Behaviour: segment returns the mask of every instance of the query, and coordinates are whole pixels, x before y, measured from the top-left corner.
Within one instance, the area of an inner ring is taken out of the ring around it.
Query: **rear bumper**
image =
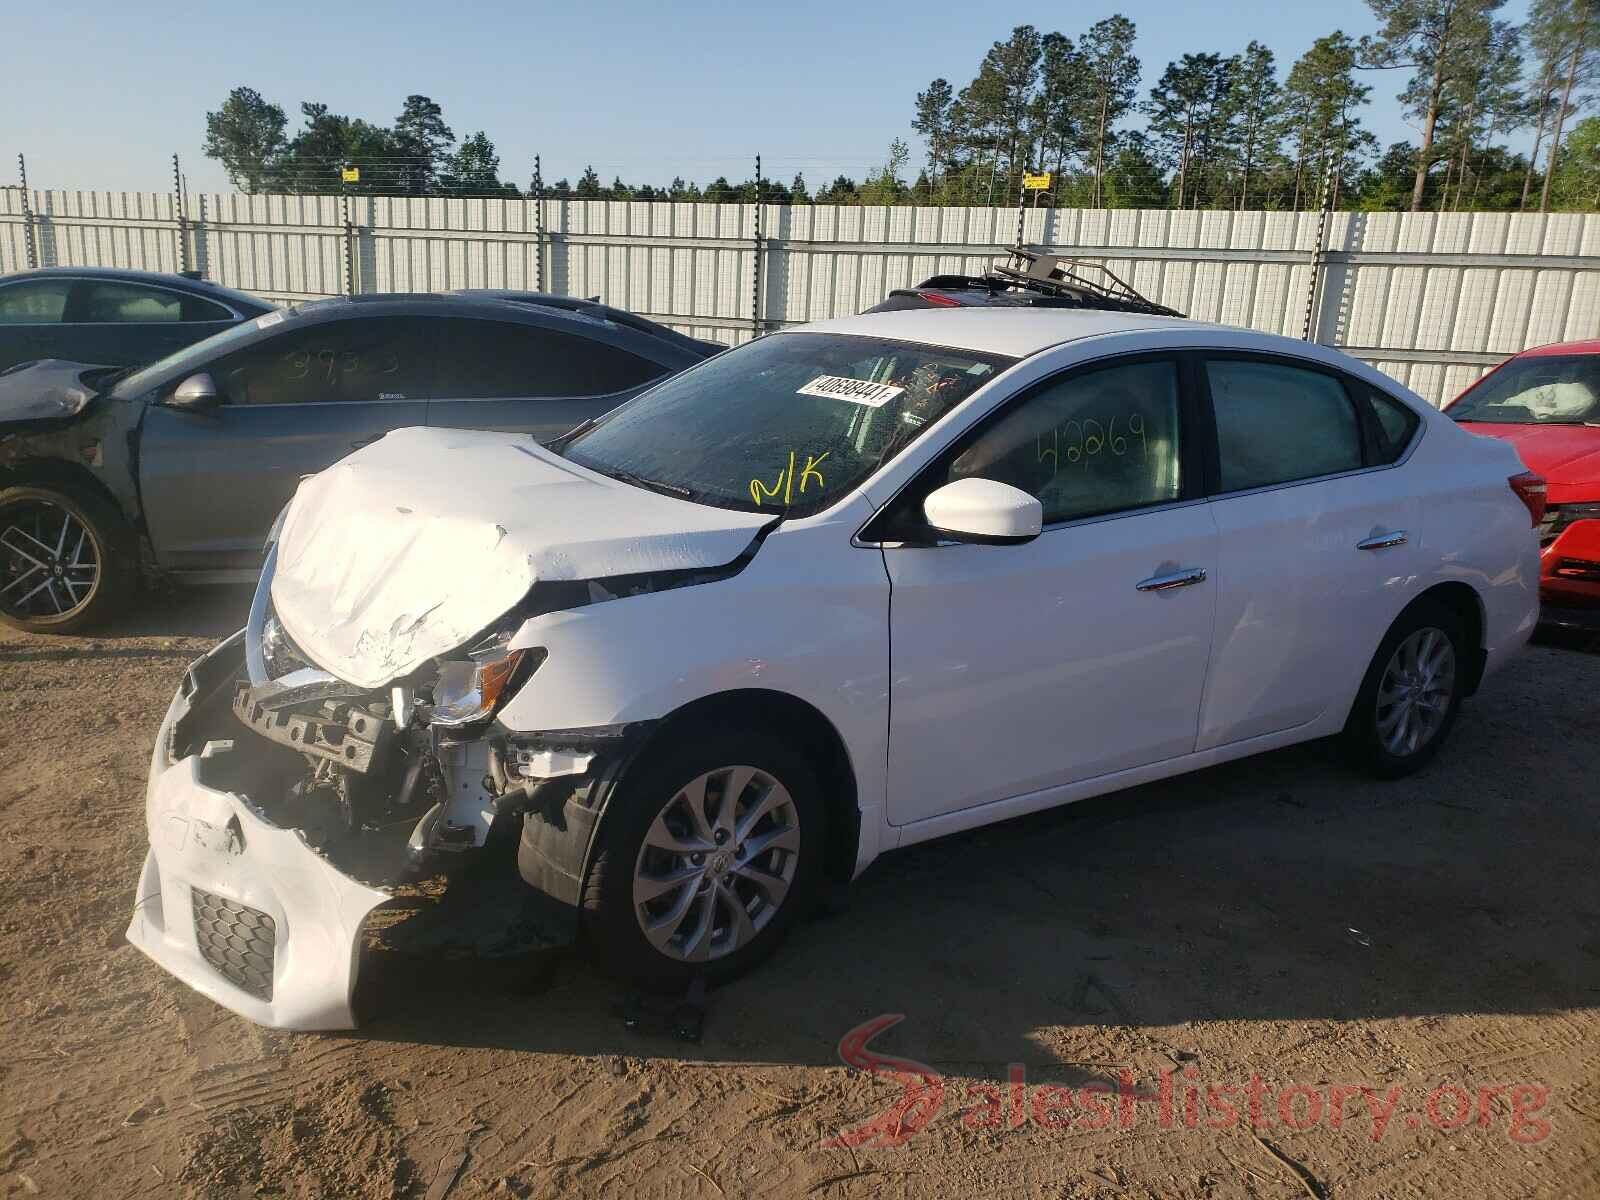
[[[193,693],[192,674],[175,696],[157,736],[148,782],[146,814],[149,848],[140,879],[127,939],[171,974],[228,1009],[265,1026],[293,1030],[347,1029],[356,1025],[352,1002],[359,966],[364,919],[390,895],[341,873],[308,845],[300,833],[275,826],[238,795],[207,785],[205,755],[171,760],[168,749],[174,725],[188,712]]]

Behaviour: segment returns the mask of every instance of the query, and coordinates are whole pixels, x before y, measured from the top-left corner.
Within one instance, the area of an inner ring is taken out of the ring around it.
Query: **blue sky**
[[[858,177],[882,163],[891,138],[910,137],[913,95],[940,74],[959,87],[971,78],[986,47],[1021,22],[1074,34],[1118,10],[1136,22],[1146,90],[1169,60],[1188,50],[1234,52],[1255,37],[1276,51],[1281,74],[1317,36],[1341,28],[1355,38],[1375,27],[1362,0],[1124,0],[1120,3],[961,3],[943,0],[890,4],[820,0],[782,6],[651,0],[580,4],[385,1],[176,4],[70,0],[66,4],[12,0],[0,29],[0,182],[14,182],[15,154],[26,152],[33,187],[170,189],[170,155],[178,152],[192,190],[225,190],[221,166],[201,156],[205,114],[235,85],[251,85],[284,108],[296,128],[300,100],[321,100],[337,111],[388,123],[411,91],[433,96],[458,136],[485,128],[501,153],[502,176],[526,184],[535,152],[543,156],[546,179],[575,178],[591,162],[607,182],[619,172],[631,182],[667,182],[675,171],[703,183],[720,174],[745,179],[759,150],[769,176],[786,181],[801,169],[813,186],[842,171]],[[1401,72],[1376,72],[1367,122],[1384,144],[1412,135],[1394,99]],[[1521,21],[1527,0],[1510,0],[1504,16]]]

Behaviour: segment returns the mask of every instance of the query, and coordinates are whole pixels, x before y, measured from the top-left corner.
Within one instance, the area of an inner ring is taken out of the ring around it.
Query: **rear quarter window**
[[[1407,405],[1373,388],[1357,384],[1369,416],[1369,461],[1371,465],[1390,465],[1401,457],[1411,442],[1421,422],[1421,416]]]

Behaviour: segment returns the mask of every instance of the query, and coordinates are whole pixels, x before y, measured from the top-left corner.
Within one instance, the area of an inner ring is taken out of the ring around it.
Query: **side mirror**
[[[941,486],[926,497],[923,506],[925,519],[936,532],[956,541],[984,544],[1022,544],[1038,536],[1042,527],[1042,505],[1038,499],[1011,485],[983,478],[964,478]]]
[[[197,412],[207,411],[218,406],[222,400],[212,376],[207,372],[199,372],[184,379],[177,387],[166,402],[166,406],[180,411]]]

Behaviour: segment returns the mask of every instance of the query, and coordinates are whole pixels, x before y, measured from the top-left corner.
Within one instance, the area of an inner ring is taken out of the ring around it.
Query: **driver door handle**
[[[1174,572],[1152,576],[1143,580],[1136,584],[1136,590],[1143,592],[1156,592],[1191,586],[1206,581],[1207,573],[1204,568],[1187,568]]]
[[[1378,550],[1396,547],[1405,544],[1407,540],[1407,532],[1397,530],[1371,536],[1357,543],[1357,548],[1361,550]]]

